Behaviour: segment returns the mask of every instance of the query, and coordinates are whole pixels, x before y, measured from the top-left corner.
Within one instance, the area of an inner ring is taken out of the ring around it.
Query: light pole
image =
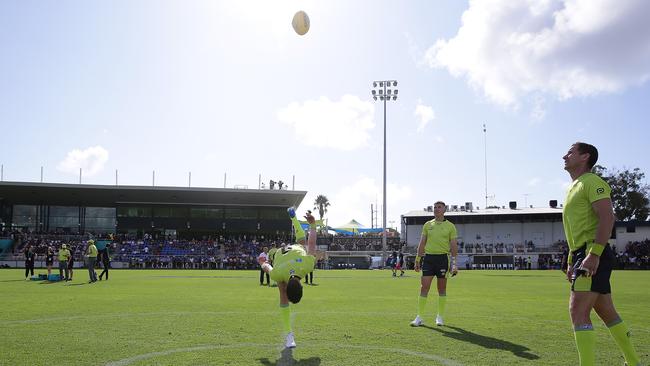
[[[373,88],[371,92],[374,100],[378,100],[383,101],[384,113],[383,138],[383,208],[382,227],[383,231],[382,236],[382,266],[386,263],[387,247],[386,216],[387,207],[386,202],[386,103],[392,99],[394,102],[397,98],[398,93],[396,80],[382,80],[373,82]]]

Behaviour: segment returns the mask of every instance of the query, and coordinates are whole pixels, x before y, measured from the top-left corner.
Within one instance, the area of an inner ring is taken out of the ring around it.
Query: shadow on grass
[[[319,357],[315,357],[299,360],[294,359],[293,354],[293,349],[289,348],[286,348],[282,350],[280,358],[276,361],[272,362],[267,358],[258,359],[261,365],[268,366],[273,366],[271,365],[280,366],[318,366],[322,363]]]
[[[42,280],[44,281],[40,281],[39,284],[44,285],[42,284],[47,284],[47,285],[51,284],[55,284],[60,283],[65,281],[54,281]]]
[[[423,327],[442,333],[444,336],[461,341],[470,343],[490,349],[498,349],[512,352],[515,356],[529,360],[535,360],[541,357],[530,352],[530,349],[524,346],[491,337],[485,336],[471,332],[458,327],[448,326],[430,327],[432,326],[423,325]]]
[[[13,279],[9,280],[0,280],[0,282],[18,282],[20,281],[24,282],[28,282],[24,279]]]
[[[83,283],[77,283],[69,284],[66,286],[76,286],[89,285],[89,283],[81,282]]]

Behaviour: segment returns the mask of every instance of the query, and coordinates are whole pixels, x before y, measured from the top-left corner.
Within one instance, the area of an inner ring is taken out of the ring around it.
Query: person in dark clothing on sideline
[[[69,276],[66,281],[72,281],[73,277],[74,261],[74,249],[71,245],[69,248],[70,250],[70,254],[67,260],[67,264],[68,274]]]
[[[25,259],[25,279],[28,280],[29,278],[29,274],[34,275],[34,270],[35,254],[31,246],[29,244],[25,247],[24,251]]]
[[[47,250],[46,257],[46,265],[48,273],[48,277],[51,273],[51,270],[54,262],[55,252],[54,254],[54,250],[50,245]]]
[[[311,272],[305,275],[305,284],[308,284],[313,285],[313,271],[311,271]]]
[[[103,271],[101,272],[99,276],[99,280],[101,281],[104,274],[106,275],[106,279],[107,281],[109,276],[110,259],[108,249],[108,247],[106,247],[100,251],[99,252],[100,259],[103,267]]]

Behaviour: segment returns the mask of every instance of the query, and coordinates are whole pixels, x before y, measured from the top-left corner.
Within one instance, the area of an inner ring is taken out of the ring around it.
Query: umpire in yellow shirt
[[[581,366],[591,366],[595,364],[595,349],[596,338],[590,318],[591,309],[595,310],[607,327],[622,353],[628,366],[640,366],[640,361],[630,340],[630,332],[614,307],[611,292],[610,278],[615,262],[615,256],[608,243],[615,220],[612,207],[611,188],[603,179],[591,172],[598,159],[598,150],[592,145],[581,142],[575,142],[563,157],[565,170],[570,174],[572,182],[569,188],[563,210],[563,224],[570,252],[566,270],[567,279],[572,283],[569,309]]]
[[[418,302],[418,312],[416,318],[411,322],[411,326],[419,326],[423,324],[422,316],[426,305],[428,293],[434,276],[437,277],[438,301],[438,311],[435,322],[439,326],[445,325],[443,319],[446,300],[446,286],[449,273],[456,275],[458,271],[456,263],[457,253],[457,231],[454,224],[445,219],[444,214],[446,210],[445,202],[439,201],[434,204],[434,219],[424,223],[421,239],[418,246],[414,271],[419,272],[422,268],[421,287]]]

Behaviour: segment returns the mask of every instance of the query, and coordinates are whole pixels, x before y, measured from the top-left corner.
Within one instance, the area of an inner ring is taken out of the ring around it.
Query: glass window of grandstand
[[[260,210],[260,218],[263,219],[271,219],[269,220],[283,219],[287,218],[287,214],[286,209],[265,208]]]
[[[14,205],[13,207],[12,224],[14,228],[18,229],[22,228],[27,230],[32,231],[36,230],[38,222],[37,214],[38,210],[37,206],[31,205]]]
[[[257,209],[241,209],[241,218],[244,219],[257,219],[258,217]]]
[[[166,217],[179,218],[183,218],[187,217],[189,213],[187,207],[153,207],[153,217],[165,218]]]
[[[90,232],[100,234],[113,233],[115,230],[116,222],[115,218],[116,212],[116,208],[87,207],[85,211],[85,220],[84,220],[86,232]]]
[[[191,208],[190,211],[190,217],[195,218],[223,218],[224,211],[223,209],[213,208]]]
[[[117,217],[143,217],[150,218],[152,212],[151,208],[147,207],[117,207]]]
[[[238,219],[242,218],[242,210],[240,209],[225,209],[225,218],[230,219]]]
[[[49,206],[49,230],[62,233],[72,233],[79,232],[80,227],[79,212],[79,207],[75,206]]]

